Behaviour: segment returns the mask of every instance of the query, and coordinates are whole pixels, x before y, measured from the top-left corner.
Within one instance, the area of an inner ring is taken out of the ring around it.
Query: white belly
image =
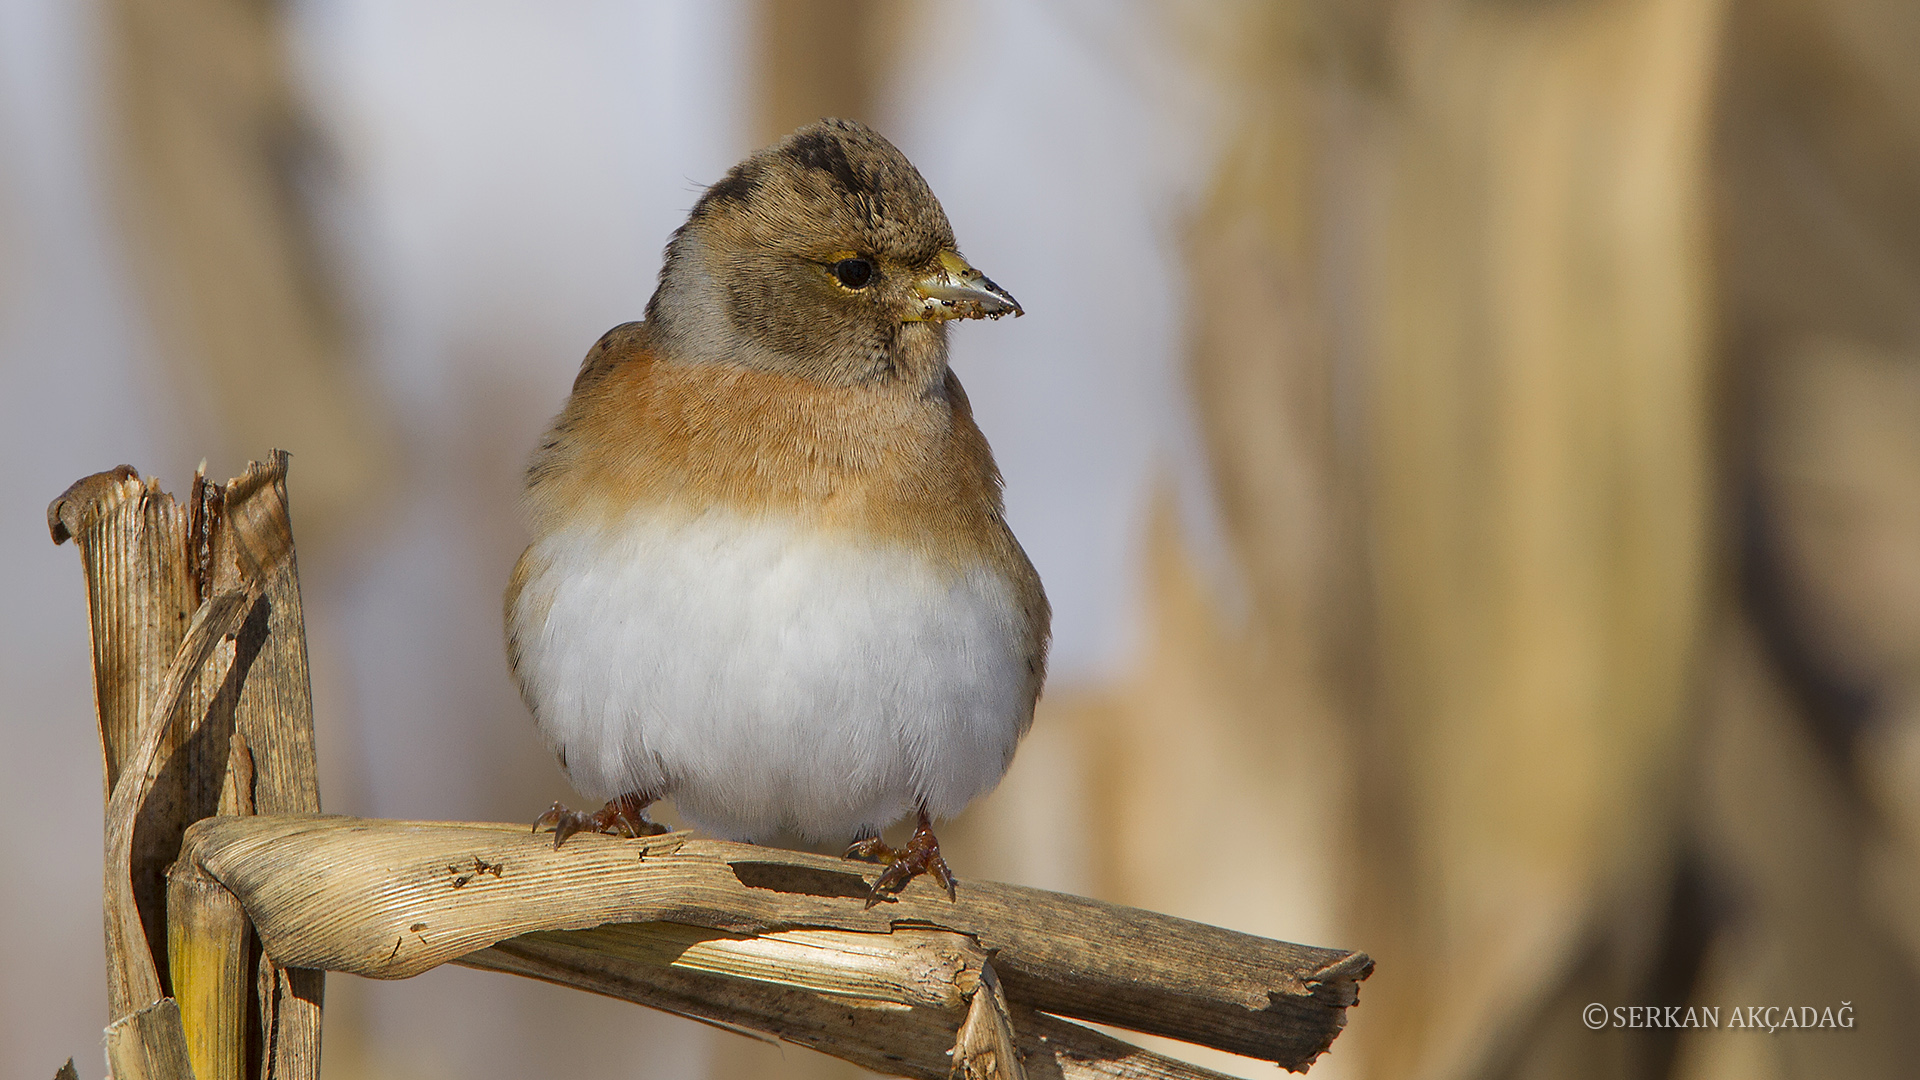
[[[518,671],[541,730],[580,792],[599,799],[636,791],[671,797],[688,822],[721,838],[764,839],[783,827],[813,839],[836,840],[891,824],[923,800],[936,816],[952,816],[1003,776],[1029,715],[1020,610],[1006,580],[982,567],[961,571],[901,549],[821,536],[786,523],[712,512],[697,517],[636,515],[620,528],[554,533],[528,550],[530,574],[509,621],[521,654]]]

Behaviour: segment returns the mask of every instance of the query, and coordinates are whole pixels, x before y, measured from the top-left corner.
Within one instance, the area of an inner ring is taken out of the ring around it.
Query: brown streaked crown
[[[757,217],[770,226],[769,237],[803,235],[810,223],[819,223],[842,238],[858,237],[867,249],[899,258],[918,268],[930,268],[940,251],[954,245],[953,231],[935,195],[906,156],[880,134],[854,121],[827,119],[801,129],[736,166],[705,192],[693,210],[692,218],[735,212]]]

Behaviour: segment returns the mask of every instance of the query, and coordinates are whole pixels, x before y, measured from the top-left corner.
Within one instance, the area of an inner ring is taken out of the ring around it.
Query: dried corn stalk
[[[317,815],[309,693],[282,454],[221,489],[199,479],[186,511],[127,467],[80,481],[48,511],[55,541],[78,536],[88,570],[103,737],[111,786],[108,816],[109,965],[115,1015],[108,1050],[116,1076],[242,1080],[250,1014],[263,1035],[258,1074],[271,1080],[317,1074],[321,971],[400,979],[448,962],[553,981],[817,1049],[876,1071],[914,1077],[1022,1080],[1027,1076],[1200,1079],[1219,1075],[1140,1049],[1062,1017],[1162,1035],[1303,1069],[1331,1044],[1373,963],[1365,954],[1292,945],[1094,900],[987,882],[969,882],[957,904],[921,882],[877,908],[857,865],[826,857],[673,835],[637,840],[582,835],[560,850],[518,825],[389,822]],[[253,971],[251,934],[264,950]]]

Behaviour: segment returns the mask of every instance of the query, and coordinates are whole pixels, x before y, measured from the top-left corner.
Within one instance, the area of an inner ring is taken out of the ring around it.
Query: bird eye
[[[870,283],[874,269],[872,262],[865,258],[854,257],[840,260],[830,265],[829,269],[839,283],[849,289],[860,290]]]

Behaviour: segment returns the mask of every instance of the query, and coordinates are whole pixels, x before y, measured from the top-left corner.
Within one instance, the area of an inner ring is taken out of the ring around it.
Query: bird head
[[[670,243],[647,318],[666,355],[675,360],[741,365],[788,373],[837,386],[899,381],[937,386],[945,371],[945,323],[952,319],[1023,314],[1014,298],[961,258],[944,210],[916,168],[884,137],[857,122],[824,119],[751,156],[706,190]]]

